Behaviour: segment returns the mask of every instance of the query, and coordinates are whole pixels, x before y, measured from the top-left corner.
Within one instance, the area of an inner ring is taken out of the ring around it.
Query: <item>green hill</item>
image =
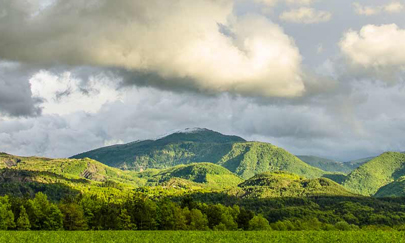
[[[283,149],[267,143],[255,142],[247,142],[243,143],[233,143],[231,150],[218,161],[217,164],[221,165],[243,178],[248,179],[255,175],[263,172],[280,171],[286,171],[310,178],[314,178],[321,177],[325,172],[319,169],[306,164],[295,156]]]
[[[91,158],[101,162],[107,165],[124,169],[141,171],[150,168],[167,168],[181,164],[186,164],[194,162],[215,162],[219,160],[231,149],[231,145],[236,142],[245,142],[245,140],[236,136],[228,136],[206,129],[186,130],[182,132],[177,132],[162,138],[155,140],[138,141],[126,144],[106,147],[101,148],[73,156],[72,158]]]
[[[112,146],[98,149],[88,152],[73,156],[73,158],[81,158],[88,157],[99,161],[107,165],[129,170],[142,171],[148,169],[163,169],[182,164],[186,164],[202,162],[207,162],[221,165],[236,174],[246,179],[262,172],[283,170],[298,174],[310,178],[321,177],[325,172],[317,168],[311,166],[305,163],[293,155],[282,149],[268,143],[252,142],[247,142],[240,137],[223,135],[219,133],[206,129],[196,129],[183,132],[178,132],[157,140],[151,140],[129,143],[130,144]]]
[[[405,175],[405,154],[394,152],[387,152],[367,162],[349,174],[343,184],[347,188],[352,191],[364,195],[374,195],[380,188],[389,184],[396,180]]]
[[[182,184],[188,183],[183,180],[186,180],[206,186],[212,188],[218,188],[231,187],[236,186],[243,181],[242,179],[231,172],[225,168],[211,163],[192,163],[194,164],[183,165],[179,165],[168,169],[164,169],[159,171],[154,170],[151,172],[147,171],[139,173],[139,177],[147,179],[146,185],[152,186],[165,184],[166,185],[171,185],[179,183]],[[184,179],[182,180],[172,180],[177,178]]]
[[[380,188],[375,195],[375,197],[405,197],[405,176],[401,177],[395,181]]]
[[[0,195],[9,194],[22,196],[31,195],[39,191],[45,192],[52,198],[59,199],[69,194],[86,193],[105,193],[103,192],[118,194],[120,190],[128,189],[132,189],[139,185],[145,184],[144,179],[138,178],[134,172],[126,172],[115,168],[111,168],[99,162],[89,159],[52,159],[36,157],[23,157],[0,153]]]
[[[285,172],[265,172],[267,173],[258,174],[242,183],[239,186],[244,192],[242,197],[255,198],[289,197],[297,197],[322,196],[354,196],[354,194],[350,193],[343,187],[335,182],[326,178],[307,179],[294,174]]]
[[[97,161],[88,158],[80,159],[53,159],[37,157],[23,157],[10,155],[2,153],[4,154],[0,154],[0,169],[6,169],[32,171],[54,173],[68,178],[81,179],[85,179],[93,181],[101,182],[109,180],[114,180],[118,182],[130,184],[134,184],[137,178],[133,175],[136,173],[127,172],[114,168],[109,167]]]
[[[325,171],[334,172],[350,173],[353,169],[349,164],[344,163],[324,158],[313,156],[298,155],[296,156],[304,162],[310,165],[321,169]]]

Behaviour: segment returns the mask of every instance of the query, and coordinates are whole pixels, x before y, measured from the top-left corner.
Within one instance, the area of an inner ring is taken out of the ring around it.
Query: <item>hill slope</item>
[[[374,196],[377,197],[405,197],[405,176],[401,177],[395,181],[380,188]]]
[[[354,169],[348,164],[324,158],[313,156],[298,155],[296,156],[304,162],[310,165],[321,169],[325,171],[333,172],[337,172],[348,173],[352,171]]]
[[[283,149],[267,143],[255,142],[247,142],[243,143],[233,143],[231,150],[218,161],[217,164],[221,165],[243,178],[247,179],[252,177],[257,174],[264,172],[279,171],[285,171],[311,178],[321,177],[325,172],[319,169],[306,164],[295,156]]]
[[[201,129],[187,130],[183,132],[177,132],[162,138],[155,140],[138,141],[122,145],[117,145],[101,148],[73,156],[72,158],[91,158],[110,166],[126,169],[141,171],[150,168],[166,168],[181,164],[185,164],[193,162],[214,162],[220,160],[231,148],[232,143],[239,142],[245,142],[245,140],[236,136],[228,136],[206,129]]]
[[[356,193],[364,195],[373,195],[382,187],[396,180],[405,175],[405,154],[394,152],[387,152],[365,163],[348,175],[346,179],[343,184],[347,188]]]
[[[188,164],[198,162],[207,162],[221,165],[236,174],[246,179],[262,172],[283,170],[298,174],[309,178],[320,177],[326,172],[308,165],[293,155],[282,149],[267,143],[253,142],[247,142],[240,137],[223,135],[219,133],[206,129],[198,129],[187,132],[181,132],[175,133],[157,140],[150,140],[131,143],[123,145],[119,145],[102,148],[74,156],[72,158],[81,158],[88,157],[99,161],[111,166],[126,169],[140,171],[153,168],[162,169],[182,164]]]
[[[86,192],[90,193],[99,194],[107,193],[116,195],[120,193],[120,190],[128,189],[132,189],[144,183],[144,179],[136,177],[136,173],[122,171],[116,168],[111,168],[99,162],[89,159],[53,159],[34,157],[23,157],[0,153],[0,195],[11,194],[18,196],[32,195],[39,191],[45,192],[50,197],[54,199],[59,199],[69,194],[74,194]]]
[[[243,189],[244,193],[242,197],[255,198],[282,197],[296,197],[321,196],[355,196],[337,183],[325,178],[311,179],[307,179],[291,173],[281,172],[275,172],[271,173],[268,172],[256,175],[250,179],[240,184],[239,187]]]
[[[196,183],[202,184],[205,186],[212,188],[218,188],[231,187],[236,186],[243,181],[242,179],[231,172],[225,168],[211,163],[192,163],[194,164],[183,165],[179,165],[168,169],[148,171],[143,172],[139,173],[139,177],[147,179],[146,185],[152,186],[162,184],[173,184],[173,179],[176,178],[184,179],[180,183],[186,183],[184,180],[187,180]],[[178,180],[175,182],[179,182]]]
[[[364,158],[350,161],[346,162],[344,162],[344,164],[353,170],[356,169],[362,165],[370,161],[375,158],[377,157],[366,157],[368,158]]]

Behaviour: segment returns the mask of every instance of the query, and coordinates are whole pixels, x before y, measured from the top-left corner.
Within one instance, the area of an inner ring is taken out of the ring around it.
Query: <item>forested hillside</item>
[[[244,192],[243,197],[254,198],[263,198],[286,197],[293,197],[297,198],[315,196],[356,196],[337,183],[326,178],[308,179],[290,173],[282,172],[268,172],[259,174],[243,182],[239,186]]]
[[[102,148],[78,155],[72,157],[75,158],[81,158],[88,157],[102,162],[108,165],[125,169],[140,171],[153,168],[157,169],[166,168],[181,164],[186,164],[198,162],[208,162],[220,165],[226,168],[244,179],[248,179],[256,174],[268,171],[277,171],[282,170],[297,174],[309,178],[315,178],[320,177],[326,173],[320,169],[310,166],[283,149],[267,143],[255,142],[247,142],[240,137],[223,135],[213,131],[205,129],[198,129],[185,132],[178,132],[156,140],[149,140]]]
[[[234,187],[244,180],[242,179],[225,168],[221,166],[210,163],[192,163],[194,164],[180,165],[171,168],[159,170],[152,170],[139,173],[136,175],[140,178],[145,178],[147,181],[145,185],[150,186],[162,185],[166,185],[170,182],[169,184],[174,185],[173,178],[178,178],[186,180],[190,182],[198,183],[200,187],[201,186],[212,188],[219,188]]]
[[[380,199],[360,196],[347,190],[340,185],[326,178],[307,178],[290,172],[276,171],[282,168],[301,171],[313,168],[283,150],[264,143],[244,143],[232,143],[232,156],[237,157],[243,154],[235,169],[247,167],[243,172],[253,173],[270,167],[255,168],[255,161],[261,160],[274,166],[269,171],[257,174],[245,180],[221,165],[203,162],[176,166],[165,169],[149,169],[142,172],[126,171],[109,167],[91,159],[52,159],[33,157],[21,157],[1,153],[0,158],[0,196],[1,220],[0,229],[41,230],[202,230],[343,230],[378,228],[401,229],[405,223],[405,206],[402,199]],[[384,162],[391,158],[395,168],[399,168],[400,154],[389,153],[381,158]],[[392,196],[391,192],[402,185],[390,184],[380,189],[378,194]],[[235,161],[231,155],[225,161]],[[222,164],[231,168],[233,163]],[[400,177],[398,183],[403,182]]]
[[[405,176],[405,154],[401,153],[393,152],[387,152],[379,156],[364,164],[349,174],[343,184],[347,188],[353,192],[358,193],[364,195],[371,196],[375,194],[380,188],[389,184],[399,179],[403,176]],[[397,195],[402,194],[399,190]],[[383,195],[381,191],[379,195]]]

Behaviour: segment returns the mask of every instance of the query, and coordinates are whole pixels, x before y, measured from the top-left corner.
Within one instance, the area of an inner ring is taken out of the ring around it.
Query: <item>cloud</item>
[[[286,21],[286,22],[297,23],[309,24],[325,22],[329,21],[333,15],[329,12],[325,11],[320,11],[313,8],[303,7],[302,7],[298,9],[295,9],[283,12],[280,16],[280,19]]]
[[[374,6],[364,6],[357,2],[356,1],[353,5],[357,14],[362,15],[368,16],[377,15],[383,13],[383,12],[388,13],[399,13],[404,9],[404,5],[402,3],[398,2],[392,2],[384,5]]]
[[[67,71],[60,74],[54,74],[48,71],[42,70],[32,76],[29,80],[33,97],[42,100],[42,102],[40,106],[43,114],[58,114],[60,115],[72,113],[78,111],[93,113],[97,112],[105,103],[116,101],[120,99],[120,93],[110,80],[105,76],[101,74],[95,76],[91,76],[87,82],[77,77],[73,76],[72,72]]]
[[[352,30],[347,31],[344,35],[339,44],[342,52],[353,66],[368,69],[372,69],[383,72],[384,71],[403,70],[405,66],[405,53],[401,51],[405,48],[404,40],[405,38],[405,30],[400,28],[395,24],[390,24],[388,25],[382,25],[378,26],[374,25],[367,25],[361,28],[359,32]]]
[[[96,113],[77,112],[66,114],[44,114],[40,117],[8,120],[0,121],[0,144],[3,144],[1,150],[20,155],[39,155],[53,157],[65,157],[102,146],[142,139],[155,138],[172,130],[189,127],[205,127],[220,131],[227,134],[236,134],[253,140],[258,133],[266,136],[267,140],[276,143],[280,138],[293,137],[300,139],[305,139],[309,137],[319,139],[340,134],[333,119],[325,115],[322,108],[311,108],[303,106],[288,105],[284,106],[274,105],[261,105],[254,102],[249,98],[236,98],[225,94],[218,96],[208,97],[192,94],[180,94],[167,91],[160,91],[153,88],[126,89],[122,100],[107,103]]]
[[[287,0],[285,1],[289,4],[304,5],[310,5],[319,0]]]
[[[30,89],[30,85],[26,81],[29,76],[29,72],[16,63],[6,62],[0,62],[0,114],[11,116],[35,116],[40,114],[40,110],[38,107],[39,100],[32,98],[32,94]]]
[[[281,2],[285,2],[290,5],[306,5],[308,6],[319,0],[253,0],[256,2],[267,6],[268,7],[273,7],[279,3]]]
[[[340,92],[336,94],[322,96],[297,104],[284,103],[262,104],[252,102],[252,98],[234,97],[226,94],[210,97],[188,93],[182,94],[150,88],[127,89],[121,100],[105,103],[97,113],[76,112],[62,115],[54,114],[45,114],[39,117],[2,120],[0,117],[0,142],[2,151],[22,155],[38,155],[52,157],[66,157],[88,150],[107,145],[157,137],[172,130],[189,127],[205,127],[229,134],[239,135],[249,140],[266,141],[282,147],[296,154],[312,154],[346,160],[357,157],[373,155],[386,150],[402,150],[405,146],[403,136],[405,116],[399,112],[405,101],[405,88],[403,83],[387,88],[381,84],[355,82],[355,88],[349,93]]]
[[[56,63],[75,66],[87,65],[100,67],[124,69],[132,72],[155,73],[173,87],[182,86],[184,81],[195,90],[208,93],[229,92],[248,96],[279,97],[292,97],[302,95],[305,91],[301,69],[301,56],[292,39],[284,33],[280,27],[263,17],[252,15],[239,17],[233,14],[233,0],[198,0],[194,1],[180,0],[173,2],[158,0],[136,1],[124,0],[119,2],[98,0],[90,1],[79,0],[69,1],[56,1],[41,8],[35,7],[31,10],[22,8],[22,0],[4,0],[0,3],[7,13],[0,21],[0,46],[8,46],[0,49],[0,58],[50,67]],[[155,87],[164,84],[154,83]]]
[[[397,13],[401,12],[404,8],[404,5],[399,2],[393,2],[384,6],[384,11],[390,13]]]

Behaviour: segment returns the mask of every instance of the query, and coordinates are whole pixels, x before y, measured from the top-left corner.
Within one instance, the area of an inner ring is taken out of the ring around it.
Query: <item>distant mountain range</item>
[[[318,168],[309,165],[285,150],[277,147],[268,143],[256,142],[249,142],[240,137],[224,135],[214,131],[206,129],[191,129],[189,130],[177,132],[155,140],[140,141],[126,144],[101,148],[77,155],[71,158],[90,158],[101,162],[107,165],[128,170],[142,171],[148,169],[159,169],[172,167],[177,165],[204,162],[213,163],[224,167],[241,177],[247,179],[259,173],[270,171],[277,171],[281,170],[293,173],[309,178],[317,178],[327,173]]]
[[[35,157],[19,157],[0,152],[0,194],[31,195],[38,191],[48,191],[57,199],[67,194],[106,192],[106,187],[111,195],[127,189],[131,190],[146,187],[182,188],[184,190],[219,190],[236,197],[303,197],[319,195],[327,195],[354,196],[359,195],[380,197],[405,196],[405,153],[388,152],[376,157],[344,163],[313,156],[296,156],[283,149],[268,143],[247,141],[241,137],[225,135],[211,130],[198,128],[178,131],[153,140],[138,141],[126,144],[104,147],[77,155],[69,159],[51,159]]]

